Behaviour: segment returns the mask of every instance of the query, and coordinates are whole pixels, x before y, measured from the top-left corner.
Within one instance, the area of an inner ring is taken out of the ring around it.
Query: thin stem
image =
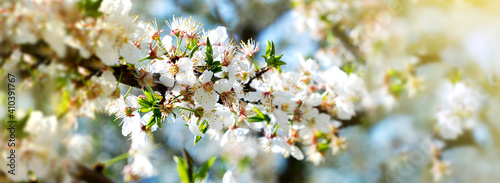
[[[117,83],[116,85],[117,89],[121,81],[123,74],[123,72],[120,72],[120,75]]]
[[[197,112],[195,110],[182,107],[177,107],[177,108],[185,110],[192,112]]]
[[[174,101],[181,96],[183,95],[179,95],[169,100],[170,102]]]
[[[131,91],[133,87],[130,87],[126,94],[125,93],[124,99],[126,99],[126,98],[129,94]]]
[[[124,159],[128,158],[129,154],[127,151],[126,153],[124,153],[114,158],[109,160],[105,163],[104,162],[106,168],[107,167],[108,167],[112,165],[117,162],[124,160]]]
[[[176,36],[177,40],[177,48],[175,54],[176,55],[178,55],[180,51],[180,47],[182,42],[182,38],[179,37],[181,36]]]
[[[256,70],[259,70],[258,66],[255,61],[253,57],[253,56],[250,58],[255,67]]]

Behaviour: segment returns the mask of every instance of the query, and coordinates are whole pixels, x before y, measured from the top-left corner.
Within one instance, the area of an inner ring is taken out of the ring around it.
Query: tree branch
[[[256,89],[250,86],[252,82],[254,79],[258,79],[262,77],[261,76],[269,70],[271,69],[267,67],[264,67],[262,68],[255,73],[255,75],[254,75],[250,78],[248,82],[243,85],[243,90],[247,92],[250,91],[256,91]]]
[[[113,181],[97,170],[93,170],[80,163],[75,163],[74,167],[70,168],[70,175],[71,175],[75,178],[81,180],[91,183],[113,183]]]
[[[50,63],[51,60],[56,59],[60,60],[61,63],[65,65],[70,69],[75,69],[79,67],[82,67],[86,69],[90,72],[89,76],[98,75],[106,68],[110,67],[103,64],[97,56],[93,55],[86,59],[82,59],[78,50],[67,46],[67,52],[65,58],[56,58],[47,43],[40,41],[38,43],[21,45],[20,49],[24,53],[26,53],[36,58],[37,62],[32,67],[32,69],[36,69],[40,65]],[[146,71],[138,69],[134,67],[126,65],[118,65],[116,66],[110,66],[115,77],[120,83],[138,88],[142,88],[136,76]],[[154,91],[158,91],[162,95],[170,89],[159,81],[160,75],[159,73],[153,73],[153,83],[151,87]],[[2,50],[1,58],[6,60],[13,50],[8,51]],[[0,45],[8,45],[10,44],[2,42]]]
[[[445,144],[446,144],[443,150],[447,150],[459,147],[468,146],[478,147],[478,145],[473,136],[473,135],[472,131],[468,130],[465,130],[463,134],[459,135],[456,139],[452,140],[444,140]]]

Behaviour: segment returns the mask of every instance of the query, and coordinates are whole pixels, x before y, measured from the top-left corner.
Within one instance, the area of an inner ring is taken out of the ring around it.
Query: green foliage
[[[318,139],[319,142],[317,146],[317,150],[320,152],[325,152],[329,150],[330,148],[331,139],[330,141],[322,132],[318,131],[315,135]]]
[[[254,106],[254,110],[256,114],[256,116],[253,116],[248,118],[248,122],[258,122],[265,121],[269,124],[271,120],[269,116],[267,114],[263,114],[260,110],[255,107]]]
[[[216,159],[216,156],[213,156],[213,157],[209,159],[209,160],[204,163],[203,164],[198,171],[197,176],[197,178],[201,180],[205,179],[208,173],[208,172],[213,165]]]
[[[348,75],[355,72],[355,64],[351,62],[349,63],[347,63],[342,66],[342,70]]]
[[[99,8],[102,2],[102,0],[81,0],[77,5],[79,9],[80,9],[84,12],[85,16],[96,17],[98,17],[102,15],[102,13],[98,11]]]
[[[208,124],[205,119],[199,126],[200,131],[204,134],[205,134],[208,129]],[[202,138],[201,136],[197,136],[196,135],[195,140],[193,145],[196,145]]]
[[[252,162],[252,158],[248,157],[250,156],[245,156],[245,157],[239,160],[238,166],[238,170],[241,172],[242,172],[250,165],[251,165]]]
[[[318,144],[317,146],[317,150],[320,152],[326,152],[329,148],[330,150],[330,141],[326,139],[322,139]]]
[[[462,71],[460,69],[456,68],[455,68],[451,70],[447,73],[446,77],[450,80],[451,83],[455,84],[461,81],[463,77]]]
[[[199,48],[199,47],[197,44],[196,46],[192,48],[189,54],[189,58],[192,58],[194,54]]]
[[[157,124],[160,129],[162,128],[162,115],[159,106],[159,101],[160,101],[162,97],[161,96],[157,96],[152,89],[148,87],[145,91],[144,89],[145,98],[140,98],[139,97],[138,102],[140,106],[139,110],[143,113],[149,112],[153,111],[153,114],[149,120],[148,121],[148,125],[147,123],[146,129],[150,129],[153,125]]]
[[[189,42],[187,46],[186,47],[187,50],[192,50],[197,47],[198,47],[197,43],[197,39],[188,39]]]
[[[280,69],[278,68],[282,65],[286,65],[287,64],[283,61],[281,59],[283,55],[283,53],[280,55],[275,55],[275,46],[273,42],[274,41],[268,41],[268,44],[266,49],[266,53],[267,54],[260,56],[264,58],[269,68],[275,68]]]
[[[206,177],[209,171],[213,165],[216,159],[216,156],[214,156],[207,161],[203,163],[201,167],[198,167],[194,166],[194,163],[192,158],[184,148],[182,150],[183,157],[176,156],[172,157],[177,164],[178,173],[183,183],[202,182]]]
[[[188,175],[187,167],[186,163],[184,159],[178,156],[173,156],[174,160],[177,164],[178,173],[182,181],[182,182],[187,183],[193,182]]]
[[[206,69],[212,71],[214,74],[218,72],[221,72],[222,70],[221,62],[219,61],[214,61],[213,56],[213,49],[211,44],[209,40],[209,38],[207,38],[206,45],[206,53],[205,51],[206,58],[205,63],[206,61]]]
[[[391,69],[387,72],[387,76],[388,74],[390,84],[389,85],[389,90],[391,94],[397,97],[402,93],[404,92],[405,87],[406,83],[406,79],[404,77],[403,73],[397,71],[393,69]]]

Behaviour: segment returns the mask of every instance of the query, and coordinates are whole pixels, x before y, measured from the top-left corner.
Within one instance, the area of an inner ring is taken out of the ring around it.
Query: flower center
[[[134,112],[136,108],[128,107],[126,107],[125,110],[125,114],[127,117],[131,117],[136,116],[132,113]]]
[[[213,83],[212,82],[208,82],[204,84],[203,87],[206,91],[211,91],[213,88]]]
[[[178,66],[174,64],[172,64],[169,70],[170,74],[172,75],[176,75],[180,70]]]

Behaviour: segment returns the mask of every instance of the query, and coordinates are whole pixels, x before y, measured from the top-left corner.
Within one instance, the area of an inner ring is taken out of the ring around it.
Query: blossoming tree
[[[299,27],[309,29],[313,36],[325,42],[316,55],[320,62],[298,54],[299,70],[285,70],[280,68],[287,63],[272,40],[263,45],[251,39],[236,44],[223,26],[208,31],[192,18],[174,17],[163,24],[156,21],[143,22],[128,14],[133,6],[130,0],[43,1],[0,2],[0,55],[3,75],[13,73],[20,91],[31,91],[36,101],[31,110],[12,112],[17,120],[16,147],[1,149],[5,155],[13,148],[17,153],[15,174],[9,173],[10,167],[1,166],[2,179],[8,181],[46,181],[63,182],[79,179],[91,182],[112,182],[103,173],[103,169],[122,159],[128,160],[122,171],[124,181],[136,181],[160,174],[157,167],[161,162],[153,160],[157,144],[153,134],[168,128],[171,123],[181,123],[194,135],[193,146],[205,137],[215,141],[223,149],[232,150],[239,145],[300,160],[306,160],[318,166],[329,156],[336,156],[353,145],[347,146],[350,140],[341,130],[357,125],[370,127],[385,116],[411,109],[394,109],[407,103],[439,93],[436,110],[418,112],[422,120],[436,120],[435,126],[427,126],[426,137],[431,140],[422,147],[427,150],[434,180],[439,182],[448,172],[448,163],[440,156],[443,150],[462,145],[477,144],[470,132],[478,121],[483,97],[478,97],[474,77],[461,76],[466,71],[443,65],[448,77],[428,74],[441,80],[426,86],[418,69],[439,60],[436,49],[402,50],[386,50],[394,37],[383,31],[370,32],[366,27],[374,21],[369,18],[357,20],[355,14],[370,9],[382,15],[387,5],[381,2],[372,6],[362,6],[337,1],[294,2],[295,11],[306,24]],[[130,141],[130,149],[123,154],[104,163],[96,163],[92,169],[79,163],[90,146],[85,138],[77,133],[80,118],[94,118],[96,113],[104,113],[114,116],[121,129],[122,138],[119,143]],[[183,157],[175,156],[179,176],[183,182],[203,181],[217,158],[211,158],[197,168],[187,150],[183,150]],[[223,182],[236,182],[238,173],[229,169],[222,178]],[[0,141],[8,143],[9,133],[1,133]],[[399,60],[408,60],[406,67],[397,66]],[[387,20],[381,27],[398,26]],[[403,45],[409,49],[424,44],[425,40],[415,45]],[[2,164],[8,164],[9,159],[1,159]],[[265,50],[264,55],[258,55],[258,50]],[[175,136],[189,136],[179,132]],[[372,46],[377,44],[381,47],[376,50]],[[415,31],[424,35],[428,32]],[[230,156],[238,156],[235,151]],[[249,156],[241,155],[238,159]]]

